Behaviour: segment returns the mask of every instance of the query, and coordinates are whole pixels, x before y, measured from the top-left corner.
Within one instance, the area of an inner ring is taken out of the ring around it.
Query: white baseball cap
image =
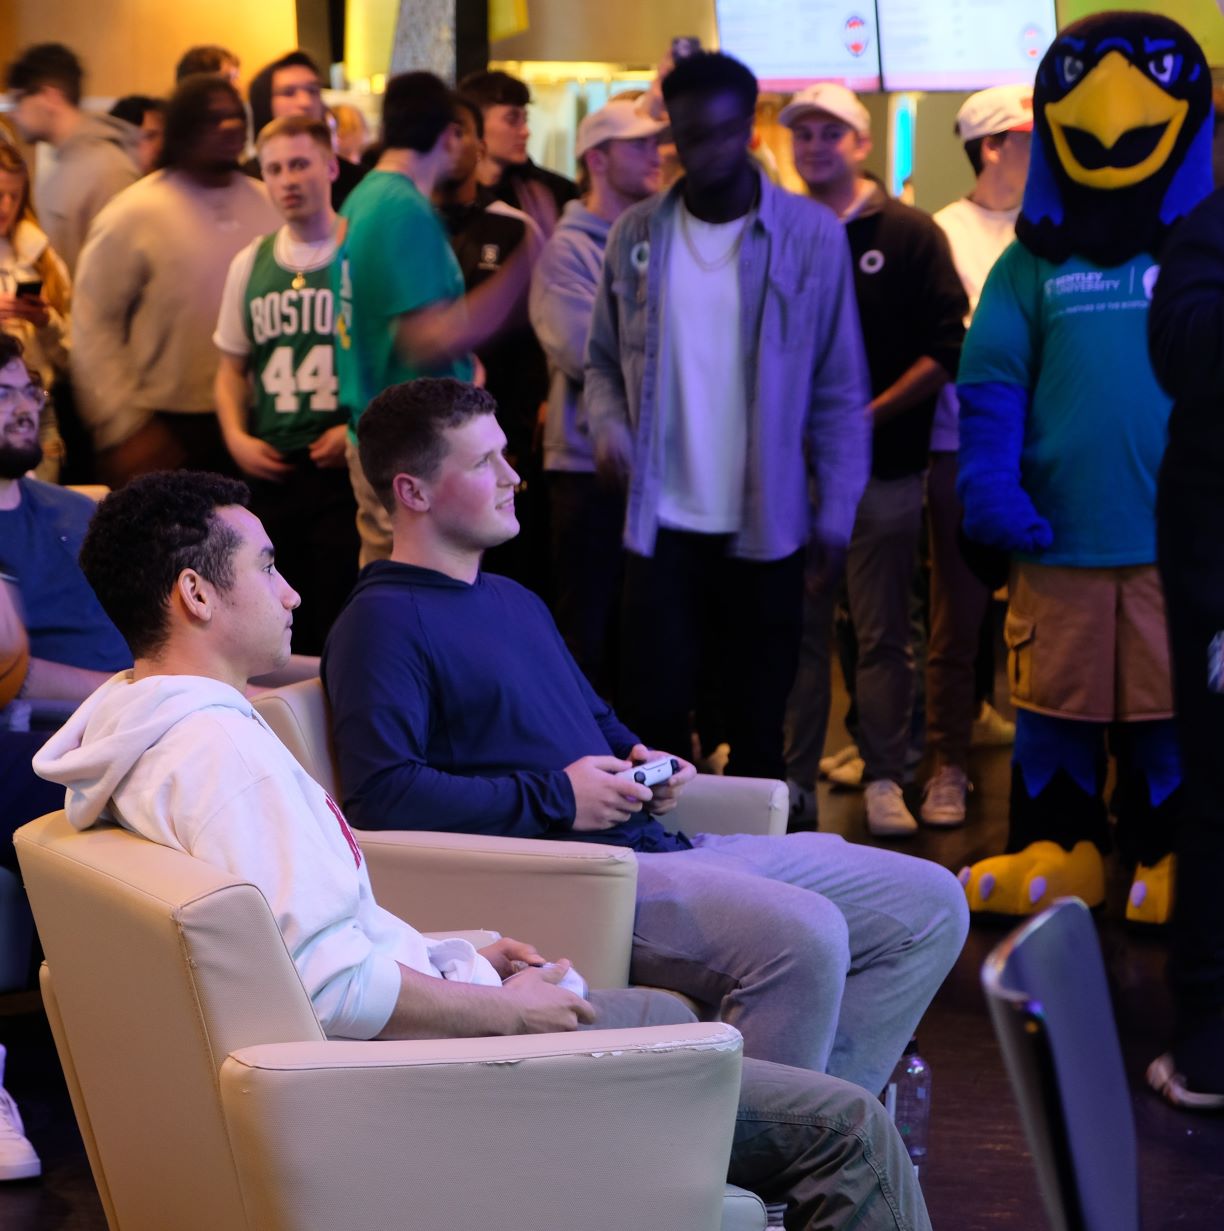
[[[833,82],[822,82],[807,87],[794,95],[793,99],[779,113],[778,120],[783,126],[790,127],[804,115],[813,112],[824,112],[843,122],[863,137],[870,136],[870,115],[855,93],[843,85]]]
[[[1033,126],[1033,89],[1029,85],[1016,84],[992,87],[973,94],[964,102],[957,114],[955,130],[958,137],[963,142],[1009,131],[1031,131]]]
[[[665,123],[654,119],[638,108],[636,100],[614,98],[598,110],[587,115],[578,126],[575,155],[580,158],[585,152],[605,141],[631,139],[655,135],[659,133],[666,127]]]

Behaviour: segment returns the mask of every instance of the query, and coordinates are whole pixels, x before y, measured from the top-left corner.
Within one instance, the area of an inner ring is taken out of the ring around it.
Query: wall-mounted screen
[[[889,91],[970,91],[1001,84],[1033,80],[1038,62],[1056,34],[1055,0],[877,0],[883,85]]]
[[[836,80],[857,91],[871,91],[880,89],[879,47],[874,0],[715,0],[720,49],[748,64],[765,90],[795,91],[816,81]]]

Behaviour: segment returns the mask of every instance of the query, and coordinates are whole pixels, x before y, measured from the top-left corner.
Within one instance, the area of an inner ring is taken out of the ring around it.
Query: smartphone
[[[18,279],[16,283],[16,295],[20,297],[36,299],[41,296],[43,284],[42,279],[32,279],[28,280]]]
[[[674,62],[678,62],[702,51],[700,39],[695,36],[674,37],[671,44],[671,55]]]

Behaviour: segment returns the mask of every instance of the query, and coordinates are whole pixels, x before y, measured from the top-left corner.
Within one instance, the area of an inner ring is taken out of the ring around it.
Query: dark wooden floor
[[[932,1146],[923,1185],[937,1231],[1041,1231],[1045,1226],[1031,1166],[978,983],[980,963],[1003,930],[975,925],[963,954],[922,1023],[919,1045],[933,1072]],[[1119,922],[1127,884],[1116,874],[1111,882],[1111,900],[1100,921],[1102,942],[1115,992],[1116,1014],[1132,1090],[1140,1149],[1140,1179],[1146,1231],[1218,1231],[1224,1227],[1224,1117],[1197,1116],[1170,1108],[1146,1090],[1142,1069],[1164,1047],[1170,1008],[1163,984],[1164,950],[1159,934],[1135,934]],[[105,1225],[45,1022],[31,996],[25,1002],[0,999],[0,1039],[9,1049],[8,1087],[25,1115],[28,1134],[43,1158],[45,1173],[41,1180],[0,1185],[0,1227],[5,1231],[102,1231]],[[902,848],[953,868],[1001,849],[1005,828],[1009,753],[1004,749],[976,753],[972,773],[978,787],[970,802],[970,821],[962,830],[925,831]],[[821,791],[822,827],[867,843],[860,795]]]

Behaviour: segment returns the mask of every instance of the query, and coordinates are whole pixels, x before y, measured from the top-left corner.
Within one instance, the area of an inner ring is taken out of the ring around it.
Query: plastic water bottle
[[[918,1052],[918,1040],[912,1038],[893,1072],[885,1091],[884,1103],[902,1138],[918,1176],[927,1155],[929,1139],[931,1078],[930,1068]]]

